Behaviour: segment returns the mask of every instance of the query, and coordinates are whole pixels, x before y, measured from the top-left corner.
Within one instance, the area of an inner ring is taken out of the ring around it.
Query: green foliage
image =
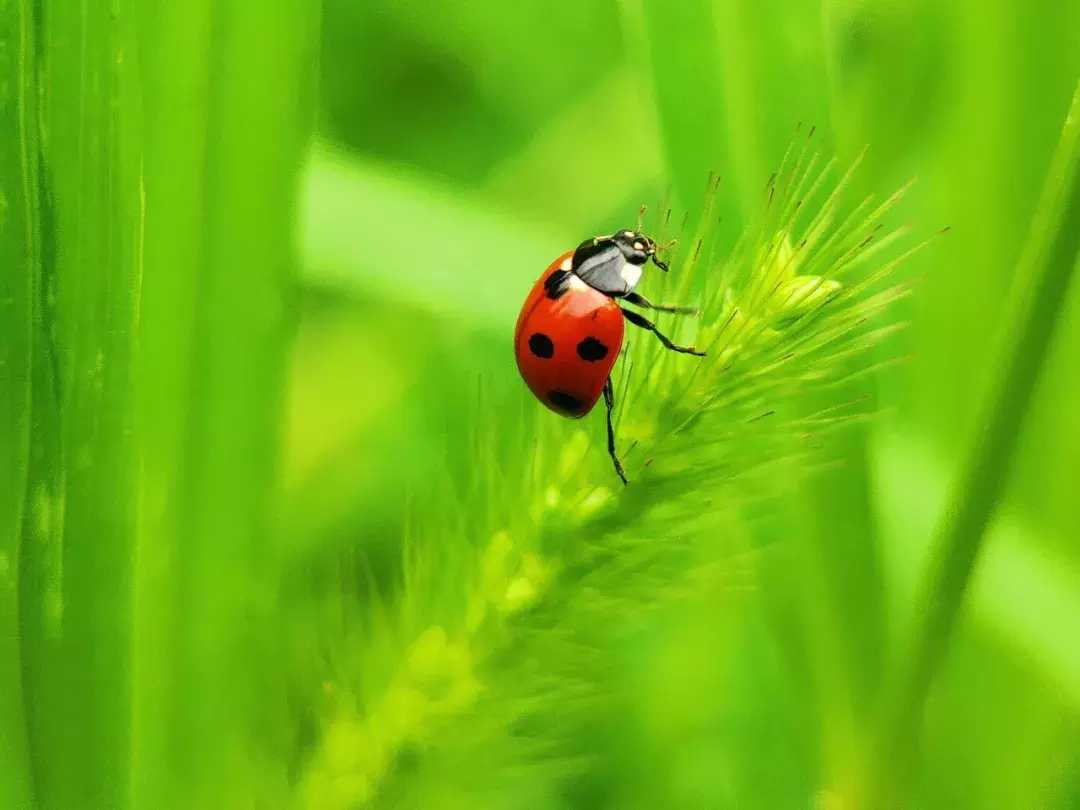
[[[0,2],[0,807],[788,808],[1069,808],[1080,794],[1080,660],[1074,638],[1080,596],[1076,297],[1075,112],[1051,157],[1080,67],[1080,3],[912,0],[613,0],[429,3],[420,0]],[[672,272],[646,274],[647,297],[699,306],[699,316],[658,316],[665,334],[709,351],[704,359],[670,353],[633,328],[615,377],[619,443],[632,484],[620,486],[605,452],[603,409],[576,423],[545,412],[519,383],[508,342],[522,297],[549,260],[586,235],[629,225],[642,200],[655,201],[644,226],[671,247]]]
[[[308,100],[317,20],[302,2],[254,16],[246,4],[118,4],[6,3],[0,7],[4,61],[16,78],[2,99],[4,308],[2,609],[4,725],[1,787],[4,806],[79,807],[207,806],[253,795],[257,760],[268,755],[263,708],[280,690],[252,664],[271,658],[273,613],[265,595],[278,578],[266,520],[274,479],[278,412],[288,334],[294,187],[312,116]],[[246,584],[234,588],[230,569],[246,569]],[[273,142],[256,134],[274,128]]]
[[[310,103],[318,19],[307,3],[293,0],[254,12],[247,3],[150,4],[141,9],[147,77],[145,97],[152,100],[146,136],[146,267],[142,291],[139,419],[143,443],[142,518],[138,539],[137,664],[146,675],[135,690],[137,773],[134,806],[205,806],[276,795],[282,781],[263,772],[277,745],[281,685],[270,669],[275,658],[277,613],[272,597],[280,567],[272,523],[285,352],[293,326],[292,297],[294,264],[292,236],[297,175],[313,114]],[[176,37],[185,43],[178,63]]]
[[[911,661],[904,669],[890,724],[886,725],[880,777],[886,783],[881,803],[903,806],[911,753],[930,682],[941,661],[967,589],[986,530],[1010,466],[1018,432],[1026,415],[1080,255],[1080,88],[1078,84],[1050,170],[1043,195],[1021,263],[1014,298],[999,349],[999,371],[977,421],[968,456],[950,496],[951,502],[944,513],[935,557],[922,596],[927,606],[912,642]]]
[[[24,174],[32,228],[41,233],[40,262],[29,263],[34,323],[29,419],[32,425],[21,546],[18,561],[20,585],[19,634],[33,795],[43,805],[64,806],[83,801],[104,805],[121,803],[125,794],[130,740],[132,568],[137,501],[131,377],[141,252],[138,72],[133,47],[131,14],[87,14],[70,7],[52,9],[47,28],[40,10],[25,4],[16,11],[26,21],[25,68],[33,77],[35,103],[24,98],[24,160],[37,170]],[[72,54],[68,43],[83,38],[87,46]],[[103,589],[101,573],[108,571],[111,585]],[[72,717],[78,717],[79,734],[72,734]]]
[[[19,564],[22,542],[24,501],[29,464],[31,375],[34,339],[34,290],[40,287],[42,276],[41,251],[38,219],[37,141],[32,126],[34,114],[33,20],[25,8],[7,9],[0,19],[0,69],[9,79],[0,89],[0,267],[8,269],[0,274],[0,738],[6,767],[0,768],[0,803],[10,806],[26,805],[30,800],[31,786],[19,640]],[[9,270],[23,266],[22,273]]]

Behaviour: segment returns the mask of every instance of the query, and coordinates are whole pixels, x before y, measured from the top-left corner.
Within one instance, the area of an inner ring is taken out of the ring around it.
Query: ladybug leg
[[[624,484],[628,484],[622,465],[617,455],[615,443],[615,435],[612,420],[612,416],[614,404],[613,384],[612,386],[610,375],[604,385],[603,392],[606,407],[607,427],[608,450],[614,465],[615,471]]]
[[[677,345],[659,331],[654,323],[645,318],[638,313],[623,309],[624,317],[631,323],[654,333],[659,340],[667,349],[682,353],[692,354],[698,356],[705,356],[705,353],[700,351],[693,347],[686,347]]]
[[[633,305],[653,310],[678,314],[685,314],[694,315],[698,314],[698,309],[694,307],[660,304],[655,304],[651,302],[643,296],[635,292],[631,292],[623,296],[624,300]]]

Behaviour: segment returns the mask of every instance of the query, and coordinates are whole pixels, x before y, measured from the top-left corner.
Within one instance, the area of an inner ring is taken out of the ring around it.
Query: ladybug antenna
[[[673,239],[662,245],[652,243],[652,248],[650,254],[652,260],[655,265],[665,272],[669,272],[669,267],[668,262],[660,259],[657,256],[658,251],[665,251],[671,248],[677,243],[678,239]]]
[[[639,209],[637,223],[637,231],[640,232],[643,226],[644,217],[646,213],[647,209],[647,205],[643,203]]]

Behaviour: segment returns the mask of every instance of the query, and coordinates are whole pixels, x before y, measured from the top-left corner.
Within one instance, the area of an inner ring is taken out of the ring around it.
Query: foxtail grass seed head
[[[411,786],[422,783],[425,763],[470,745],[478,761],[493,761],[495,745],[519,751],[504,773],[486,767],[483,779],[511,779],[526,764],[565,749],[592,702],[600,700],[606,675],[603,634],[636,615],[692,593],[740,592],[732,583],[753,580],[746,570],[754,558],[752,516],[757,505],[828,459],[828,435],[861,415],[856,402],[822,412],[806,411],[804,399],[873,364],[867,351],[895,328],[887,309],[903,292],[890,278],[897,265],[921,246],[904,246],[906,233],[883,224],[902,194],[850,203],[845,195],[853,170],[835,178],[835,163],[809,154],[809,141],[792,150],[767,187],[761,214],[734,246],[721,244],[715,217],[706,212],[666,256],[672,272],[649,276],[647,294],[654,300],[694,301],[698,317],[657,313],[657,322],[673,342],[705,348],[707,356],[683,363],[649,336],[632,336],[611,372],[617,398],[611,417],[620,434],[630,487],[613,486],[597,415],[587,422],[572,422],[517,409],[489,412],[484,431],[510,439],[524,451],[508,458],[481,435],[470,463],[482,482],[445,504],[446,521],[410,536],[400,592],[374,606],[354,594],[347,630],[323,642],[336,653],[335,696],[325,707],[314,752],[303,767],[302,790],[305,806],[327,809],[362,806],[388,790],[403,750],[422,751],[408,772]],[[654,225],[661,241],[672,218],[665,212]],[[526,739],[508,733],[522,722],[532,730]]]

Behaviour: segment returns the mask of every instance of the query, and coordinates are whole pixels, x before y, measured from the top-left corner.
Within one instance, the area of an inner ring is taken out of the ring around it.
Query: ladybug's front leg
[[[663,345],[670,350],[682,353],[692,354],[698,356],[705,356],[705,353],[700,351],[693,347],[686,347],[675,344],[658,330],[655,324],[637,313],[622,308],[623,316],[631,323],[637,326],[653,332]]]
[[[604,385],[603,392],[606,408],[608,446],[608,450],[614,465],[616,473],[626,486],[628,482],[616,451],[615,437],[612,419],[614,404],[613,386],[609,375]]]

